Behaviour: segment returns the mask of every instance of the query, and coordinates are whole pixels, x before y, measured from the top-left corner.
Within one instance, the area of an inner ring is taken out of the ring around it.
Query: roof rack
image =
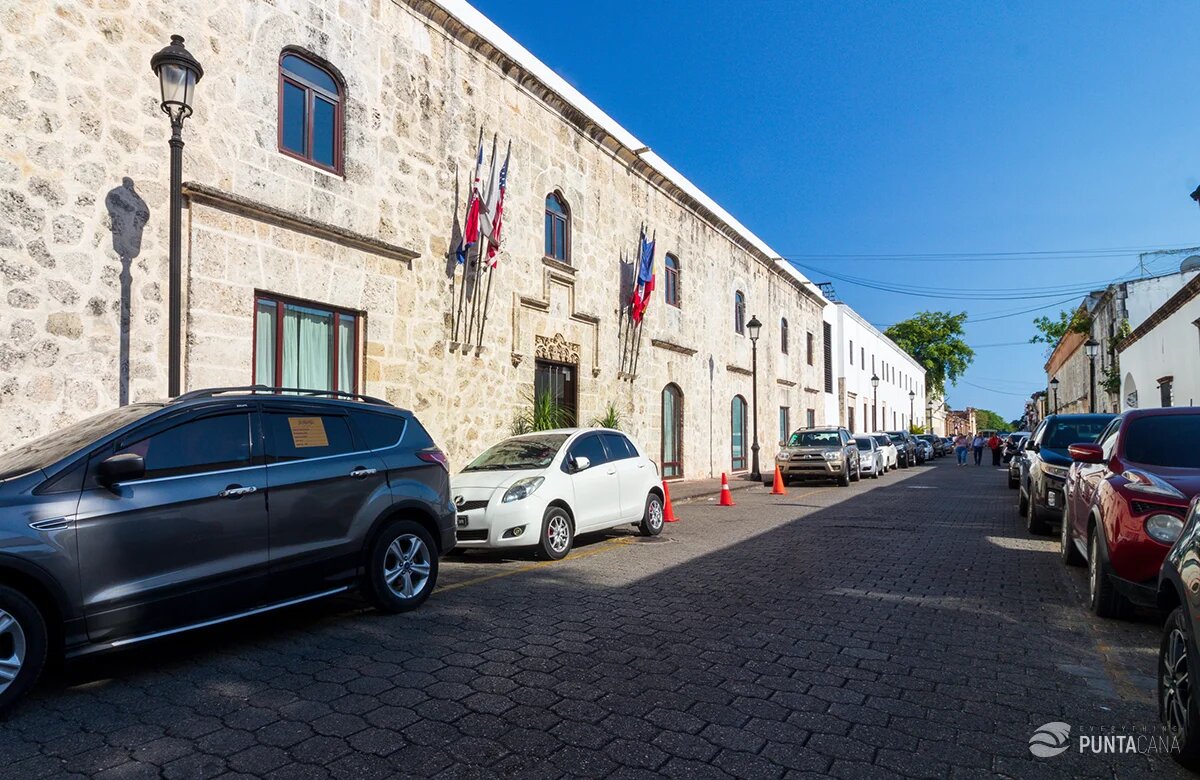
[[[270,394],[274,395],[287,393],[304,396],[325,397],[354,400],[376,405],[393,406],[389,401],[366,395],[333,390],[321,390],[301,388],[274,387],[259,384],[247,386],[211,388],[192,391],[181,395],[171,400],[170,403],[178,403],[191,400],[213,397],[219,395],[229,393]]]

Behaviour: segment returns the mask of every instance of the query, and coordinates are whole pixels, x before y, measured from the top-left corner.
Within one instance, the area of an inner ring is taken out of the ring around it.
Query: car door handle
[[[220,498],[235,498],[254,493],[258,490],[256,486],[245,486],[231,485],[217,494]]]
[[[377,473],[377,468],[366,468],[358,467],[349,472],[349,476],[360,479]]]
[[[606,472],[608,475],[612,475],[616,474],[615,468],[614,470],[609,470]]]

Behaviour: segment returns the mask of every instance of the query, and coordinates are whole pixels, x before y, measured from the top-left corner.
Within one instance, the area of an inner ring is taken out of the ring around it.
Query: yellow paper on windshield
[[[298,448],[321,447],[327,447],[329,444],[322,418],[318,417],[289,417],[288,421],[291,431],[294,447]]]

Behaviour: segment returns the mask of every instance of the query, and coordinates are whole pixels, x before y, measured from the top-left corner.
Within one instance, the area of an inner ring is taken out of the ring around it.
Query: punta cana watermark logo
[[[1048,758],[1061,754],[1070,748],[1070,725],[1062,722],[1050,722],[1040,727],[1034,732],[1029,741],[1029,748],[1031,753],[1038,758]]]
[[[1106,727],[1084,731],[1071,738],[1072,726],[1063,722],[1049,722],[1036,729],[1029,740],[1029,751],[1037,758],[1051,758],[1072,749],[1081,754],[1097,754],[1132,753],[1144,755],[1153,754],[1171,754],[1180,752],[1179,737],[1161,728],[1142,726],[1126,729]]]

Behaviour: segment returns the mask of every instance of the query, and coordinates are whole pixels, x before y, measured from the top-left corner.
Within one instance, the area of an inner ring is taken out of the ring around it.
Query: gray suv
[[[846,429],[837,427],[825,427],[799,430],[793,433],[787,441],[780,440],[780,450],[775,459],[785,486],[795,479],[833,479],[843,486],[860,479],[862,475],[859,450],[853,438]]]
[[[138,403],[106,412],[0,455],[0,712],[33,687],[49,655],[75,656],[116,648],[358,588],[378,609],[398,613],[419,607],[435,588],[439,557],[455,545],[455,510],[449,494],[448,461],[413,414],[376,399],[352,394],[256,386],[196,391],[164,403]]]

